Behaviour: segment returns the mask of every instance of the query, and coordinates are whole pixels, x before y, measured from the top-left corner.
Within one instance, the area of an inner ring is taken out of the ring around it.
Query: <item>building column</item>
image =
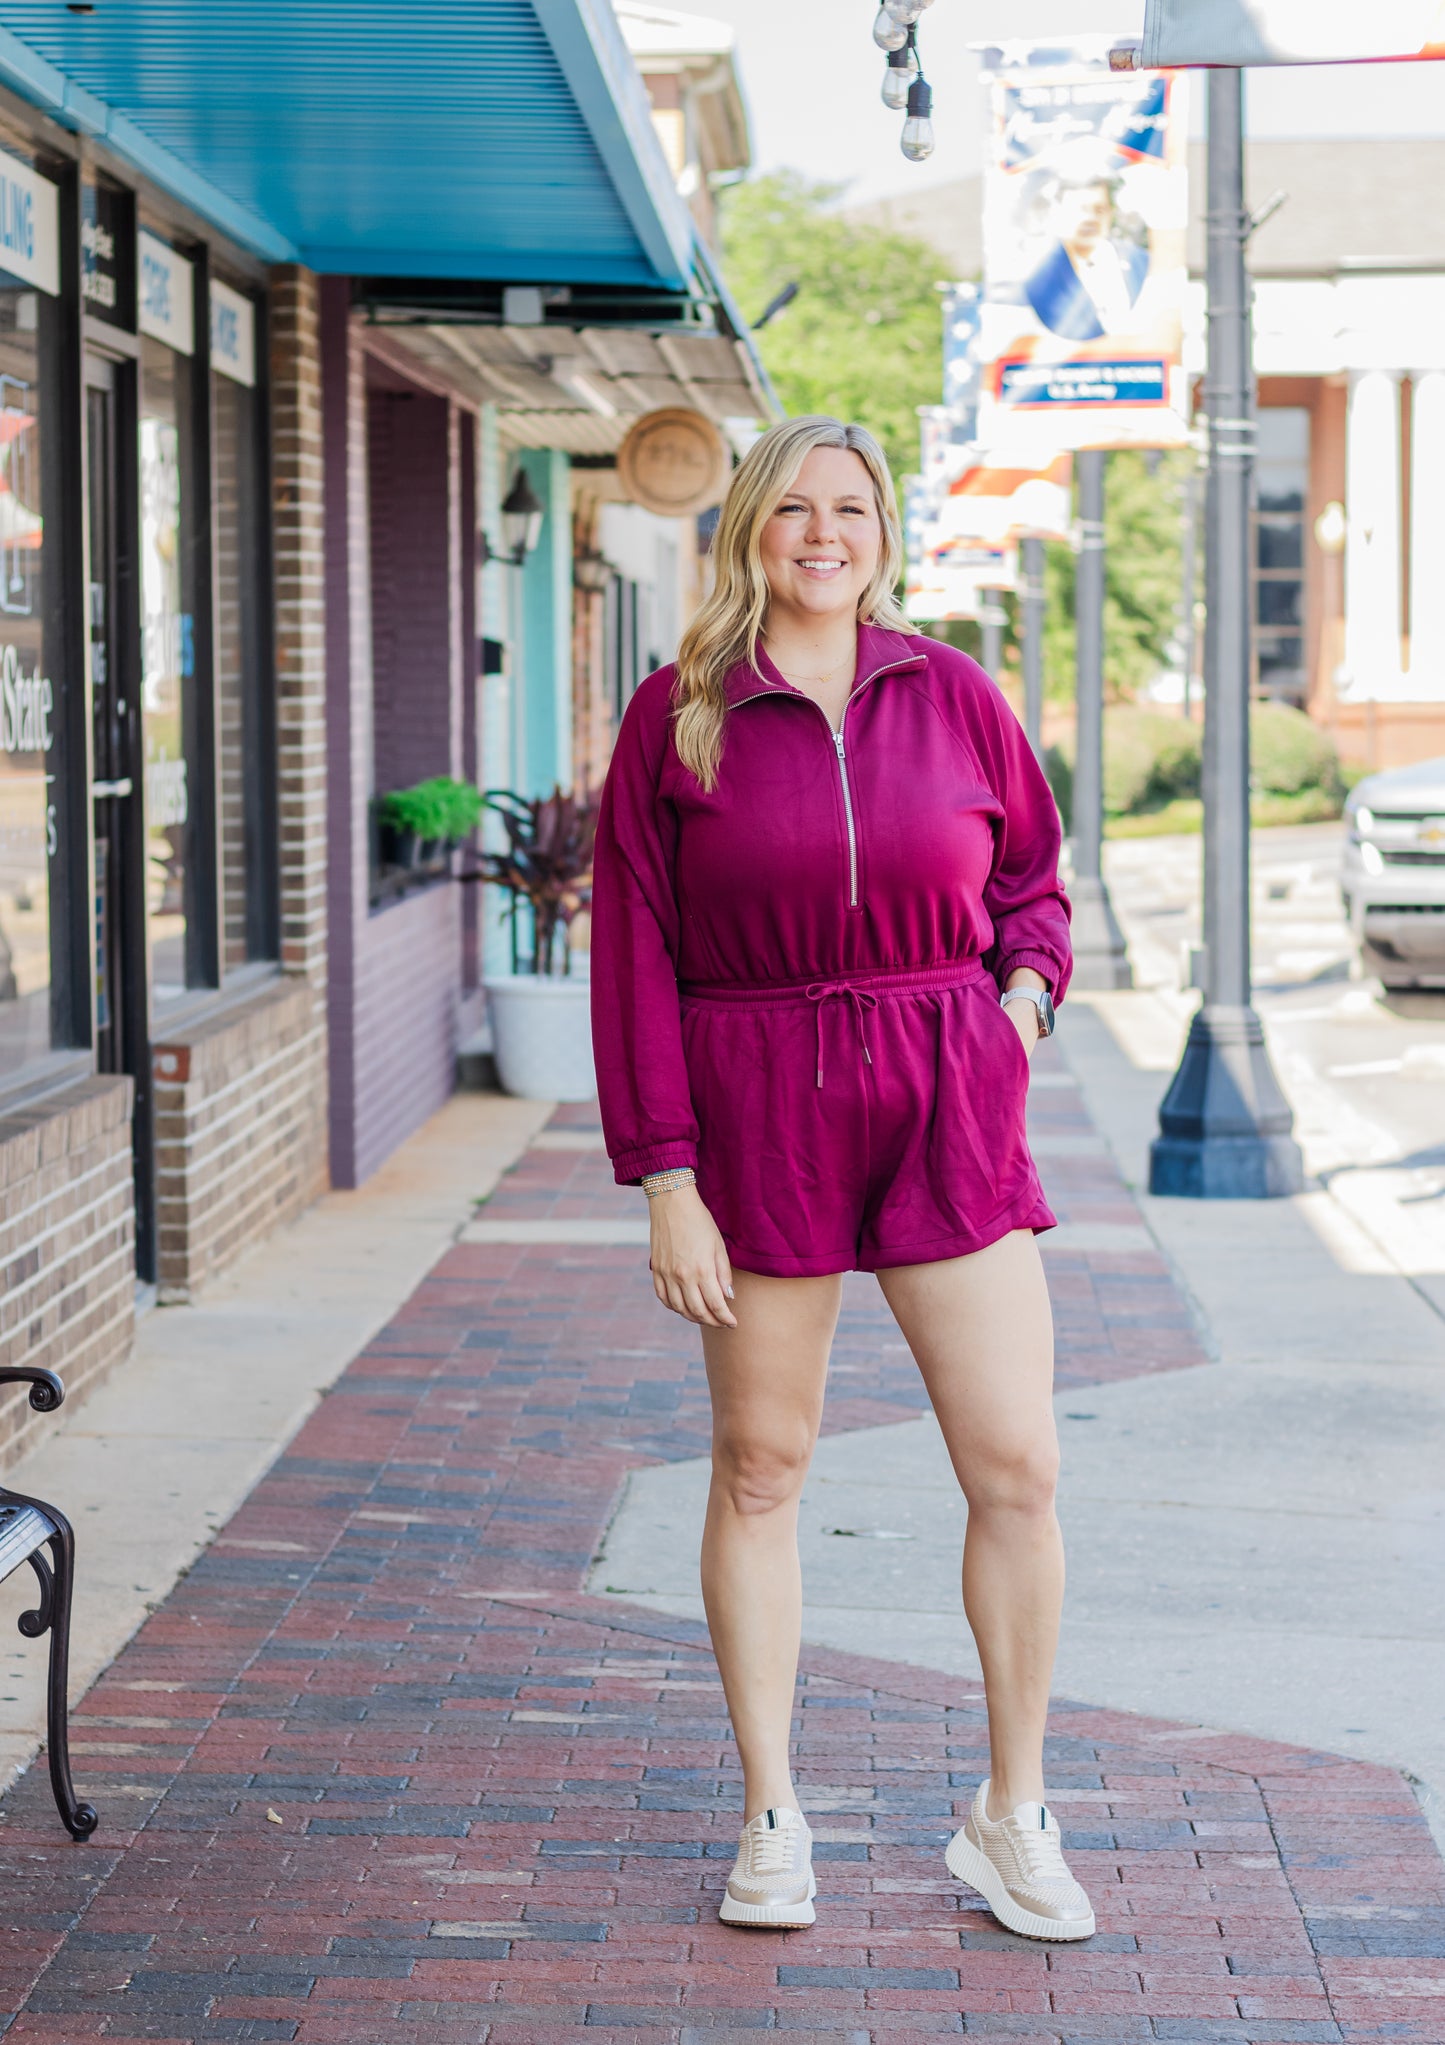
[[[1445,695],[1445,370],[1435,369],[1420,373],[1414,381],[1411,420],[1411,559],[1410,672],[1436,696]]]
[[[281,951],[282,967],[324,987],[327,949],[327,854],[323,437],[317,277],[299,266],[273,269],[270,305],[273,523]]]
[[[1351,374],[1346,434],[1345,665],[1347,693],[1359,700],[1394,694],[1401,672],[1401,469],[1399,376],[1396,372],[1374,369]]]
[[[518,785],[525,795],[545,795],[556,784],[568,789],[572,782],[572,545],[569,460],[566,454],[553,449],[524,450],[520,460],[545,511],[539,544],[521,572],[522,635],[520,691],[517,707],[522,733],[522,773]]]

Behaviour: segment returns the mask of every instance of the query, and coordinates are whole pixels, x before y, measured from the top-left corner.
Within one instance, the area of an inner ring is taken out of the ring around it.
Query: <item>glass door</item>
[[[95,358],[86,364],[87,570],[92,729],[92,793],[94,810],[95,1018],[97,1065],[102,1072],[130,1075],[135,1088],[134,1138],[137,1274],[149,1282],[155,1277],[155,1226],[145,898],[144,811],[138,742],[140,708],[138,686],[139,622],[136,608],[135,465],[125,454],[134,444],[134,426],[124,431],[133,376],[128,365]]]

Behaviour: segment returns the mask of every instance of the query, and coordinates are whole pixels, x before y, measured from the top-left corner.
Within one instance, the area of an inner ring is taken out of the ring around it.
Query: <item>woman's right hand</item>
[[[734,1327],[738,1324],[729,1304],[732,1294],[730,1263],[722,1237],[694,1185],[682,1183],[649,1199],[651,1238],[650,1263],[655,1293],[662,1304],[690,1321],[709,1327]]]

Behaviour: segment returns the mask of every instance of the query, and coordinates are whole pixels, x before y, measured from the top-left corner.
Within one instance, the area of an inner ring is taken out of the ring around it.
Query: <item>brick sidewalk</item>
[[[75,1714],[78,1779],[101,1811],[100,1832],[83,1848],[64,1842],[37,1769],[0,1806],[0,2034],[17,2039],[299,2040],[301,2045],[534,2045],[556,2039],[683,2041],[744,2029],[866,2041],[952,2034],[1229,2045],[1445,2040],[1445,1872],[1407,1786],[1387,1769],[1062,1702],[1051,1717],[1050,1781],[1074,1864],[1094,1895],[1102,1929],[1086,1946],[1050,1948],[1003,1934],[973,1896],[944,1877],[940,1852],[984,1768],[984,1720],[977,1688],[914,1668],[805,1649],[798,1716],[799,1784],[819,1838],[819,1924],[787,1935],[728,1931],[714,1917],[738,1827],[738,1782],[714,1666],[699,1628],[582,1595],[577,1587],[628,1469],[706,1452],[707,1408],[696,1338],[656,1307],[639,1250],[562,1244],[459,1244],[355,1363],[245,1505]],[[1069,1230],[1047,1251],[1065,1383],[1092,1383],[1201,1361],[1188,1315],[1158,1257],[1129,1245],[1139,1221],[1058,1064],[1043,1063],[1032,1114],[1046,1183]],[[912,1416],[924,1400],[871,1280],[849,1280],[825,1425],[833,1432]],[[484,1209],[492,1221],[636,1218],[639,1196],[615,1192],[597,1150],[536,1147]],[[549,1143],[587,1136],[586,1109],[558,1111]]]

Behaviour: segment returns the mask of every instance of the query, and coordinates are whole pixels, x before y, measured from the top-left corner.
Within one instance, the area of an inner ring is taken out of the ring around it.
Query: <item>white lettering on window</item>
[[[0,652],[0,749],[7,754],[40,754],[48,751],[52,743],[53,686],[50,678],[41,674],[38,668],[27,674],[21,666],[19,653],[14,645],[6,645]]]

